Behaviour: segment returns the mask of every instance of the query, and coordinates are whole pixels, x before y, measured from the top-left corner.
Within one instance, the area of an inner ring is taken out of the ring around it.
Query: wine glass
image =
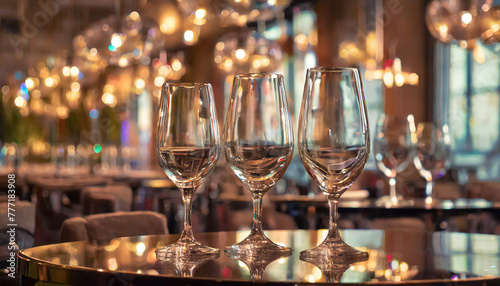
[[[370,144],[368,122],[362,85],[358,70],[354,68],[340,68],[316,67],[307,70],[304,92],[300,114],[298,135],[300,156],[306,170],[328,199],[330,209],[329,230],[326,239],[317,247],[301,252],[301,258],[336,259],[335,261],[352,262],[368,258],[368,253],[357,250],[348,245],[342,240],[336,222],[338,214],[338,203],[341,196],[361,173],[369,156]]]
[[[291,252],[291,248],[286,247],[276,244],[266,237],[263,231],[261,219],[262,207],[262,197],[284,174],[293,156],[293,134],[291,118],[289,113],[282,75],[276,74],[251,73],[247,74],[236,74],[234,78],[228,112],[225,125],[225,154],[230,167],[246,188],[252,193],[253,203],[253,220],[252,229],[248,237],[242,241],[225,249],[226,255],[231,256],[242,254],[258,258],[279,253]]]
[[[200,83],[167,83],[163,85],[160,103],[156,149],[157,160],[166,174],[176,185],[181,191],[184,208],[184,221],[183,230],[179,238],[175,243],[156,250],[157,259],[164,260],[180,256],[205,257],[220,253],[219,249],[202,245],[195,240],[192,229],[191,220],[191,214],[193,198],[196,190],[213,170],[221,152],[218,126],[215,109],[212,88],[210,84]]]
[[[450,155],[451,151],[450,146],[450,139],[448,127],[446,124],[441,126],[441,125],[430,122],[422,122],[418,124],[416,132],[417,142],[416,150],[413,162],[420,174],[426,181],[426,195],[425,204],[433,204],[435,201],[435,195],[433,191],[434,180],[444,176],[450,163]]]
[[[376,166],[383,174],[389,178],[390,191],[389,196],[380,198],[376,203],[382,203],[388,206],[409,205],[413,202],[409,200],[403,200],[396,192],[396,174],[406,169],[411,161],[411,155],[414,150],[414,142],[416,144],[414,119],[413,115],[408,115],[406,118],[387,114],[381,114],[377,124],[376,130],[377,134],[374,141],[374,149]]]

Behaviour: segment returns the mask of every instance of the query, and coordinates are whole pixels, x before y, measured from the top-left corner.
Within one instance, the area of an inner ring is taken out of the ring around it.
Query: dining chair
[[[149,211],[133,211],[131,212],[116,212],[90,215],[82,217],[71,218],[64,221],[60,233],[60,241],[65,242],[83,240],[87,240],[91,241],[98,240],[106,240],[120,237],[131,236],[168,234],[167,223],[166,217],[162,214]]]
[[[87,215],[112,212],[117,211],[131,211],[132,209],[133,198],[132,189],[127,185],[117,184],[119,185],[95,186],[87,187],[83,188],[81,193],[82,215]]]

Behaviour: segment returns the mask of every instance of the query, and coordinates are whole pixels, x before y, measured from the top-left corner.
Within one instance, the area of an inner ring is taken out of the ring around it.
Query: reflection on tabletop
[[[291,256],[292,252],[288,252],[284,253],[272,253],[269,255],[261,255],[255,256],[242,253],[230,254],[225,254],[231,258],[240,261],[245,264],[249,271],[251,276],[251,280],[255,282],[263,280],[263,275],[265,270],[268,265],[277,260],[283,262],[284,258]]]
[[[204,257],[199,257],[186,256],[178,255],[170,259],[166,260],[158,261],[156,264],[158,268],[158,272],[161,274],[172,274],[172,268],[176,275],[184,277],[193,277],[196,269],[207,262],[217,258],[221,255],[219,253],[215,253]]]
[[[267,259],[250,261],[246,258],[240,257],[235,259],[222,255],[218,258],[199,263],[191,260],[172,260],[159,263],[154,254],[155,248],[175,242],[179,235],[158,235],[120,238],[99,242],[76,242],[48,245],[22,250],[19,259],[19,272],[35,279],[47,281],[54,279],[73,279],[79,273],[72,272],[71,268],[77,266],[87,277],[108,271],[128,274],[131,278],[145,274],[162,279],[178,276],[192,276],[196,278],[207,279],[248,281],[259,279],[263,281],[304,282],[339,281],[345,283],[352,283],[394,281],[422,281],[426,283],[437,280],[467,279],[477,277],[488,279],[494,279],[500,275],[500,236],[489,235],[442,232],[428,233],[412,230],[392,229],[384,230],[343,230],[342,235],[346,242],[358,249],[369,253],[369,260],[353,263],[319,263],[315,261],[304,261],[299,258],[300,251],[313,247],[326,237],[327,230],[309,231],[302,230],[292,231],[271,231],[265,232],[274,242],[291,246],[294,250],[291,256]],[[204,244],[220,248],[238,241],[246,236],[246,231],[197,234],[197,238]],[[66,273],[67,276],[39,276],[38,269],[43,266],[49,273]],[[57,268],[57,272],[52,272],[51,268]]]

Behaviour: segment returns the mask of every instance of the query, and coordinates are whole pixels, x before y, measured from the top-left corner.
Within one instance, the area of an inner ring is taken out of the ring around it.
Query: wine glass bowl
[[[276,244],[266,237],[263,231],[261,219],[262,207],[262,196],[282,178],[293,156],[293,131],[282,75],[275,74],[251,73],[249,74],[236,74],[233,81],[228,113],[226,119],[224,135],[225,154],[229,165],[235,174],[246,188],[252,193],[254,211],[252,229],[248,237],[235,245],[225,248],[226,255],[234,256],[244,254],[256,257],[291,252],[290,248]]]
[[[183,230],[177,242],[156,250],[157,259],[165,260],[182,256],[199,257],[212,256],[221,252],[217,249],[202,245],[195,240],[191,224],[191,213],[193,198],[196,190],[213,170],[220,156],[221,151],[218,126],[211,84],[185,83],[175,84],[167,83],[163,85],[160,107],[156,145],[156,151],[158,162],[168,177],[181,191],[184,208],[184,221]]]
[[[448,127],[447,125],[441,125],[430,122],[422,122],[417,125],[416,135],[417,141],[416,150],[413,162],[420,174],[426,181],[426,197],[425,201],[428,205],[434,203],[435,197],[435,193],[433,192],[434,180],[444,176],[450,163],[450,139]]]
[[[318,67],[307,70],[305,86],[300,115],[298,136],[300,157],[306,170],[328,199],[330,208],[329,232],[325,240],[317,247],[301,252],[301,259],[321,258],[326,259],[334,258],[344,261],[359,260],[369,256],[366,252],[359,251],[346,244],[341,237],[336,224],[338,203],[341,196],[355,181],[362,171],[369,156],[370,144],[368,122],[363,91],[358,70],[353,68],[332,68]]]
[[[396,178],[397,174],[405,170],[411,161],[416,141],[414,120],[413,115],[408,115],[406,118],[382,113],[377,123],[376,131],[377,135],[374,141],[374,150],[376,166],[378,170],[382,172],[385,176],[389,178],[390,191],[389,196],[380,198],[377,202],[384,203],[388,206],[397,205],[407,205],[412,203],[412,201],[406,200],[396,194]]]

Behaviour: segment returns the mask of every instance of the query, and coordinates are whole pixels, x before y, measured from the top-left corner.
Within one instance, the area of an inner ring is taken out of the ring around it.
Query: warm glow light
[[[67,119],[68,115],[68,109],[64,106],[58,106],[56,109],[57,114],[60,119]]]
[[[137,79],[135,82],[135,84],[136,88],[141,89],[145,87],[145,81],[142,79]]]
[[[485,62],[485,55],[483,50],[481,46],[480,45],[476,45],[473,50],[473,56],[476,61],[477,62],[481,64]]]
[[[14,103],[17,107],[22,108],[24,108],[26,105],[26,100],[23,100],[25,99],[19,96],[15,98]]]
[[[79,75],[79,70],[76,66],[72,66],[74,67],[71,67],[71,72],[70,70],[71,76],[76,77]]]
[[[118,65],[121,67],[123,67],[127,66],[129,62],[126,57],[121,57],[118,61]]]
[[[463,12],[461,16],[461,21],[466,25],[470,24],[472,20],[472,16],[470,12]]]
[[[160,26],[160,31],[165,34],[173,34],[177,29],[177,23],[176,18],[172,16],[169,16],[165,18]]]
[[[155,86],[160,87],[162,86],[165,80],[166,79],[162,76],[157,76],[154,80],[154,82]]]
[[[194,34],[192,30],[186,30],[184,33],[184,39],[186,42],[190,42],[193,41],[194,37]]]
[[[401,262],[400,265],[400,267],[399,267],[402,272],[404,272],[408,271],[409,267],[407,263],[405,262]]]
[[[113,271],[117,270],[118,267],[117,262],[115,258],[110,258],[108,261],[108,269]]]
[[[10,89],[9,87],[5,85],[6,86],[3,86],[1,90],[3,94],[5,94],[9,93]]]
[[[90,50],[90,54],[94,56],[98,55],[97,54],[97,49],[95,48],[91,48]]]
[[[62,71],[63,75],[67,77],[71,75],[71,68],[69,66],[65,66]]]
[[[394,83],[394,77],[392,72],[385,72],[383,78],[384,83],[388,88],[392,88]]]
[[[144,243],[142,242],[140,242],[136,244],[136,254],[140,256],[142,256],[144,252],[146,249],[146,247]]]
[[[54,85],[54,81],[51,77],[47,77],[44,82],[47,87],[52,87]]]
[[[448,26],[445,24],[441,24],[438,29],[440,34],[442,37],[446,37],[446,36],[448,33]]]
[[[111,107],[112,107],[116,106],[117,102],[116,96],[114,94],[108,93],[104,93],[101,99],[103,103]]]
[[[223,42],[218,42],[216,45],[216,49],[220,51],[222,51],[224,49],[225,45]]]
[[[232,68],[233,62],[231,59],[226,59],[224,62],[224,68],[227,72],[228,71]]]
[[[73,82],[71,85],[71,90],[74,92],[78,92],[80,89],[80,84],[77,82]]]
[[[404,76],[401,74],[396,74],[394,78],[394,79],[396,86],[400,87],[404,85]]]
[[[138,21],[140,18],[140,16],[138,12],[136,11],[134,11],[130,13],[130,19],[132,19],[134,21]]]
[[[34,87],[34,82],[32,78],[31,77],[27,77],[29,78],[26,78],[25,82],[26,88],[30,90],[31,89]]]
[[[195,17],[200,18],[200,19],[205,17],[207,15],[207,11],[205,9],[201,8],[199,10],[198,8],[195,12]]]
[[[180,71],[182,67],[182,65],[180,61],[176,59],[174,61],[173,59],[172,65],[172,69],[175,71]]]
[[[241,49],[237,49],[235,52],[235,57],[240,60],[243,60],[245,58],[246,54],[245,50]]]
[[[169,74],[172,70],[173,69],[169,66],[167,65],[165,66],[160,66],[158,70],[158,72],[160,75],[165,77],[169,75]]]
[[[115,34],[112,35],[111,40],[111,45],[112,45],[116,48],[118,48],[122,46],[123,42],[123,41],[120,35],[115,33]]]
[[[411,73],[408,77],[408,81],[410,85],[418,85],[419,81],[419,76],[415,73]]]

